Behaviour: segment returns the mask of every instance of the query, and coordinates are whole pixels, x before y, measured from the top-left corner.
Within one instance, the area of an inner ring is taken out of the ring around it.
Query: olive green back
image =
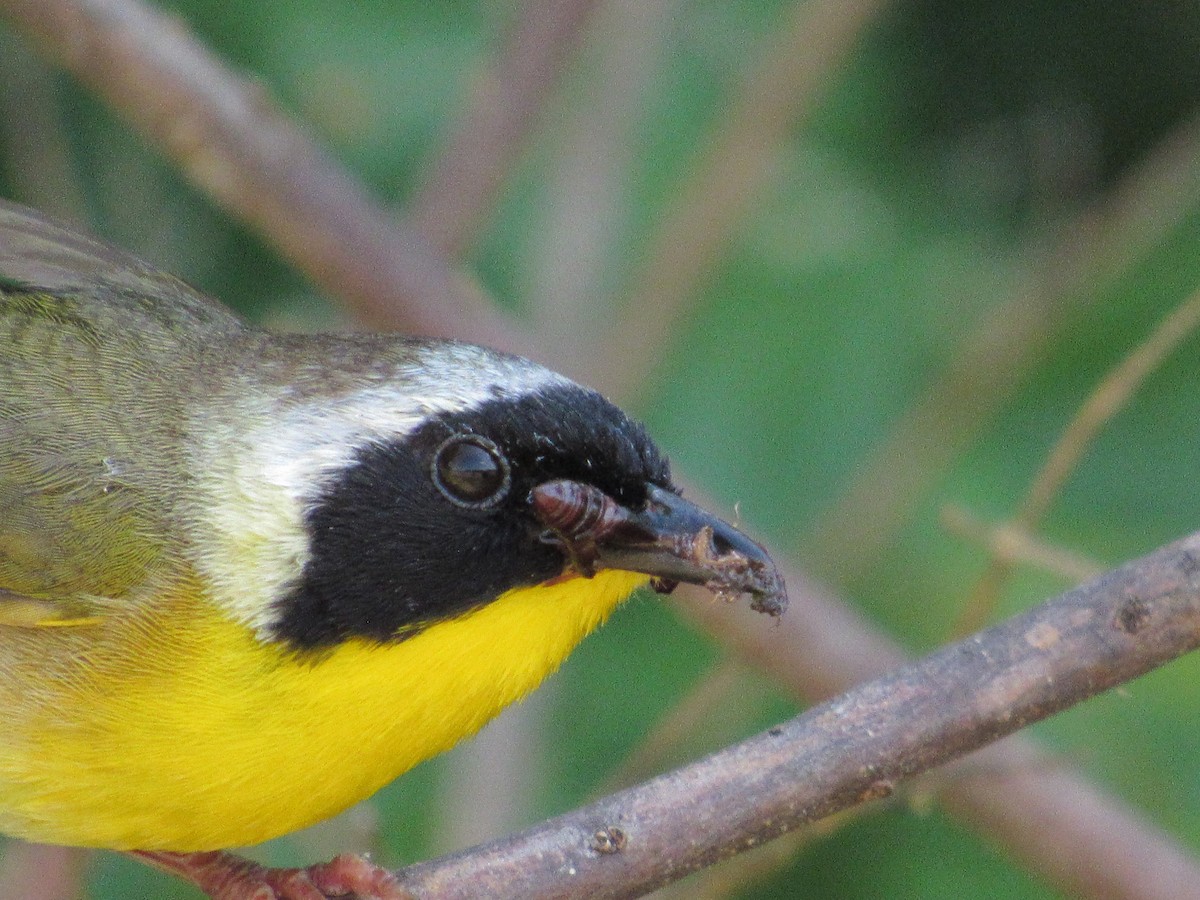
[[[77,607],[123,599],[165,567],[179,535],[171,500],[185,490],[189,475],[178,445],[189,399],[204,394],[208,373],[217,371],[228,345],[244,328],[230,313],[175,280],[115,251],[64,231],[24,211],[0,205],[0,592]]]

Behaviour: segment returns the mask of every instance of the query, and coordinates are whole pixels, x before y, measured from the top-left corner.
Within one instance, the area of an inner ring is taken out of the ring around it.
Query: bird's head
[[[336,403],[318,395],[328,386],[291,392],[303,409],[321,409],[306,428],[332,428],[347,445],[325,462],[319,488],[310,493],[302,515],[308,545],[301,572],[278,598],[271,630],[275,637],[298,649],[321,649],[352,636],[379,641],[402,640],[437,622],[467,614],[515,589],[616,569],[646,574],[663,592],[678,582],[706,584],[724,593],[752,593],[756,607],[777,615],[785,601],[781,581],[764,550],[732,527],[683,499],[671,481],[668,463],[643,428],[602,396],[525,360],[454,342],[407,342],[397,365],[376,367],[369,381],[338,392]],[[302,373],[291,371],[289,383],[303,385]]]

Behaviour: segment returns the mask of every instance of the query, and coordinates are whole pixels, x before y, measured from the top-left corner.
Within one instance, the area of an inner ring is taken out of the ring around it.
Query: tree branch
[[[1070,897],[1168,899],[1179,884],[1200,884],[1200,864],[1178,841],[1046,753],[1031,740],[1019,734],[992,745],[939,772],[937,798],[960,823],[1013,855],[1016,859]],[[787,614],[772,624],[743,606],[716,603],[702,590],[683,588],[675,593],[676,608],[706,633],[719,636],[725,645],[803,701],[818,703],[869,679],[878,679],[906,663],[901,649],[874,629],[863,617],[796,568],[780,560],[791,600]]]
[[[495,67],[479,78],[473,99],[453,139],[447,144],[407,212],[407,223],[448,259],[455,259],[473,239],[515,161],[565,65],[579,41],[599,0],[527,0]]]
[[[367,193],[272,102],[264,87],[226,68],[178,22],[135,0],[3,0],[0,14],[40,44],[45,53],[85,83],[178,165],[191,182],[271,241],[280,253],[331,295],[341,298],[365,324],[387,329],[399,326],[424,334],[463,337],[528,352],[524,336],[499,316],[472,280],[456,273],[412,231],[396,223],[368,197]]]
[[[448,899],[488,896],[620,898],[635,896],[842,809],[891,794],[897,782],[958,757],[1156,667],[1200,645],[1200,536],[1199,532],[1042,605],[815,708],[782,725],[693,764],[518,834],[438,860],[416,864],[400,871],[401,884],[416,895]],[[1181,894],[1195,887],[1194,871],[1173,886]]]

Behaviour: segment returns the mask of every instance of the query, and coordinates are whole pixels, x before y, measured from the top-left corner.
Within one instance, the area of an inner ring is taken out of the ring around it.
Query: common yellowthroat
[[[641,427],[596,393],[523,359],[463,343],[363,334],[303,336],[266,332],[141,261],[10,205],[0,209],[0,833],[40,842],[137,851],[214,889],[197,871],[223,862],[207,851],[260,842],[334,815],[465,736],[532,689],[633,590],[650,579],[662,591],[679,581],[707,584],[722,594],[749,593],[758,609],[777,614],[786,602],[777,572],[760,546],[679,496],[662,455]]]

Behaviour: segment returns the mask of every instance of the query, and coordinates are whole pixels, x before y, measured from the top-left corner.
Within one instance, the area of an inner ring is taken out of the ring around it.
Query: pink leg
[[[356,898],[360,900],[413,900],[412,896],[402,890],[391,873],[370,863],[362,857],[348,854],[336,857],[333,861],[302,869],[286,868],[267,868],[227,852],[176,853],[156,851],[134,851],[132,856],[194,884],[215,900],[329,900],[333,898]]]

